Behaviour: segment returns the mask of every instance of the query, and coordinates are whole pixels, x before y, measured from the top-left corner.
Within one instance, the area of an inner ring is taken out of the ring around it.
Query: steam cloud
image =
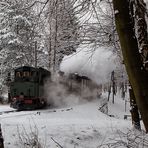
[[[81,47],[76,54],[70,55],[71,56],[66,56],[62,62],[61,67],[61,71],[63,71],[68,74],[69,73],[73,73],[77,72],[78,74],[87,76],[96,82],[96,83],[101,84],[105,83],[109,81],[111,72],[114,70],[117,64],[115,62],[116,58],[113,54],[112,49],[103,47],[101,47],[96,50],[92,52],[91,53],[89,47]]]
[[[115,57],[112,52],[112,51],[107,48],[103,48],[103,47],[96,50],[92,53],[93,52],[88,52],[88,47],[86,48],[82,47],[83,49],[84,50],[79,49],[77,53],[69,56],[66,56],[62,62],[61,67],[61,71],[65,72],[67,74],[73,73],[77,73],[80,75],[86,76],[90,78],[95,82],[99,84],[107,83],[110,79],[110,75],[113,70],[114,70],[116,66],[115,61]],[[81,93],[75,94],[77,93],[71,92],[73,93],[69,93],[67,89],[63,83],[60,83],[60,81],[67,82],[61,78],[60,79],[57,75],[56,80],[55,80],[46,84],[46,95],[48,99],[48,103],[54,106],[65,106],[74,105],[91,100],[97,97],[97,94],[100,93],[99,90],[95,89],[90,90],[89,88],[82,89]],[[75,86],[79,89],[80,86]]]
[[[86,102],[90,101],[94,99],[96,99],[96,97],[98,93],[98,89],[96,89],[90,90],[90,89],[86,87],[87,88],[80,88],[80,84],[75,83],[75,85],[73,81],[73,84],[76,89],[70,90],[69,91],[69,86],[67,86],[68,82],[66,78],[65,80],[59,77],[57,77],[57,79],[51,82],[52,81],[48,81],[45,85],[45,95],[47,99],[47,103],[52,106],[55,107],[60,107],[71,106]]]

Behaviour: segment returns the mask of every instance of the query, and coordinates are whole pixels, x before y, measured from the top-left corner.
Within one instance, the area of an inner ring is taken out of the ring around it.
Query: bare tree
[[[139,110],[141,114],[142,119],[145,126],[146,132],[148,132],[148,113],[147,115],[148,109],[148,100],[147,102],[148,94],[148,90],[147,92],[148,86],[148,76],[147,72],[143,66],[143,61],[142,63],[141,57],[139,53],[138,43],[136,37],[135,31],[133,29],[134,27],[133,16],[131,12],[131,9],[129,0],[113,0],[113,2],[115,14],[116,25],[119,36],[120,41],[122,49],[123,56],[126,68],[129,78],[131,84],[133,89],[137,105]],[[126,8],[126,12],[125,10]]]

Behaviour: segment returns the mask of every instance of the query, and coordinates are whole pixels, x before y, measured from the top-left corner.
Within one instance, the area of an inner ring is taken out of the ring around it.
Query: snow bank
[[[112,118],[102,113],[98,110],[99,106],[99,100],[94,100],[96,101],[83,104],[68,108],[53,109],[33,111],[24,112],[20,112],[5,114],[1,116],[1,120],[5,145],[6,148],[28,148],[32,147],[29,143],[34,141],[36,137],[39,143],[45,148],[52,148],[59,147],[55,141],[59,143],[62,147],[67,148],[96,148],[103,144],[107,143],[111,141],[111,139],[120,138],[120,134],[119,131],[127,131],[131,126],[131,121],[124,120],[122,119],[118,119]]]

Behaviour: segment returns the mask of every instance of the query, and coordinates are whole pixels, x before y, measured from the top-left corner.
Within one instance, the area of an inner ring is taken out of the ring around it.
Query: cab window
[[[23,72],[23,74],[24,77],[29,77],[30,75],[31,74],[27,71]]]
[[[16,77],[21,77],[21,73],[20,72],[16,72]]]

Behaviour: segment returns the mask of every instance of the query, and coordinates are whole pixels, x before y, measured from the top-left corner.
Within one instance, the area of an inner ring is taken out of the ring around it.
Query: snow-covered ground
[[[0,115],[0,121],[2,125],[2,129],[4,140],[5,148],[31,148],[31,145],[36,145],[37,141],[44,148],[94,148],[101,147],[103,148],[104,144],[113,141],[117,139],[121,140],[121,134],[127,131],[132,128],[131,121],[129,120],[124,120],[122,115],[124,114],[124,100],[119,101],[115,100],[115,105],[110,104],[109,106],[110,115],[116,112],[115,117],[111,117],[99,111],[100,103],[101,98],[91,102],[83,103],[78,105],[61,108],[48,109],[35,111],[26,111],[16,112],[5,114]],[[9,105],[0,106],[0,111],[5,110],[10,110]],[[115,108],[111,110],[110,108]]]

